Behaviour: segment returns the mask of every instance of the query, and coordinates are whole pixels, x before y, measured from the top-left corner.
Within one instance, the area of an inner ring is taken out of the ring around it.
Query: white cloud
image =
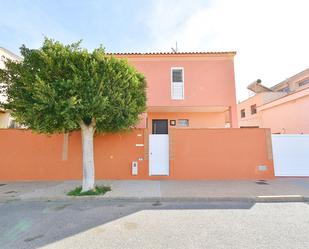
[[[269,86],[276,84],[288,77],[309,67],[309,37],[308,28],[309,24],[308,17],[309,1],[305,0],[284,1],[270,0],[256,0],[252,1],[240,0],[219,0],[207,2],[207,6],[203,1],[155,1],[155,5],[146,22],[152,39],[152,50],[169,50],[176,40],[181,51],[220,51],[235,50],[239,53],[235,56],[235,68],[238,100],[248,97],[246,86],[258,78],[262,79],[263,83]]]

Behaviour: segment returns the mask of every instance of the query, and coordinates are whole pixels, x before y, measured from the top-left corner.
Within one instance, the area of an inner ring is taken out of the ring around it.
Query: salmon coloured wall
[[[227,58],[219,60],[215,58],[208,58],[203,61],[199,60],[194,61],[184,59],[180,60],[176,58],[169,60],[171,61],[142,60],[138,61],[128,59],[138,70],[144,73],[148,84],[148,106],[229,106],[236,104],[234,78],[233,58]],[[184,67],[184,100],[171,100],[171,67]]]
[[[283,102],[281,104],[272,106],[268,108],[266,108],[261,111],[262,119],[261,118],[262,127],[267,127],[271,128],[272,133],[293,134],[309,134],[309,88],[308,90],[308,95],[291,101]]]
[[[81,177],[82,171],[80,166],[81,158],[81,147],[77,142],[81,141],[77,135],[73,133],[70,137],[68,156],[69,160],[65,161],[62,160],[63,139],[63,135],[56,135],[50,136],[34,134],[29,131],[13,129],[0,129],[0,180],[40,180],[77,179]],[[74,142],[71,140],[77,140]]]
[[[190,179],[270,179],[274,177],[274,171],[272,155],[270,132],[268,129],[258,129],[245,128],[241,129],[170,129],[170,139],[173,146],[171,150],[171,173],[175,179],[184,177]],[[267,166],[267,171],[261,171],[258,166]]]
[[[63,146],[64,136],[60,134],[51,136],[34,134],[31,131],[11,129],[0,129],[0,180],[52,180],[81,179],[82,175],[82,156],[81,137],[79,132],[75,132],[69,135],[67,160],[63,160]],[[94,139],[95,173],[97,179],[109,178],[118,179],[131,176],[130,165],[132,161],[138,160],[138,158],[144,156],[144,152],[143,147],[136,147],[136,144],[144,144],[143,129],[136,129],[134,132],[103,135],[96,135]],[[144,169],[141,162],[141,171]]]
[[[149,176],[147,154],[147,137],[148,131],[144,129],[137,129],[130,132],[113,134],[97,135],[94,140],[95,171],[96,179],[208,179],[265,179],[274,177],[269,138],[267,129],[180,129],[172,128],[170,132],[170,176]],[[54,135],[50,136],[34,134],[30,131],[22,130],[4,130],[0,131],[0,180],[59,180],[82,179],[82,154],[80,132],[75,132],[69,135],[67,159],[63,156],[64,150],[64,135]],[[138,176],[131,176],[131,161],[138,161]],[[258,170],[258,165],[267,165],[268,171],[262,171]]]

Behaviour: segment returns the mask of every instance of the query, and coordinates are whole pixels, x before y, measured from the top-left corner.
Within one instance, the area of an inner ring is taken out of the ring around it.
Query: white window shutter
[[[180,100],[184,99],[184,73],[183,68],[172,68],[171,71],[171,98],[175,100]]]
[[[181,82],[173,82],[172,85],[172,99],[183,99],[184,95],[183,97],[183,83]]]

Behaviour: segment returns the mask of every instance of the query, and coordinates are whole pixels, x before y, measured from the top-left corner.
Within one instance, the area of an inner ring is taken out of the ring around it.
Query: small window
[[[14,129],[21,128],[21,127],[14,119],[10,119],[9,121],[8,128]]]
[[[188,127],[189,125],[189,120],[187,119],[178,119],[178,126],[183,127]]]
[[[307,79],[298,83],[299,87],[303,86],[307,84],[309,84],[309,79]]]
[[[257,112],[257,108],[256,104],[252,105],[251,106],[251,114],[256,114]]]
[[[244,118],[246,116],[245,113],[245,109],[243,109],[240,111],[241,117],[242,118]]]
[[[184,99],[184,72],[183,68],[172,68],[171,71],[171,98],[175,100],[180,100]]]
[[[287,87],[282,88],[280,91],[287,93],[290,93],[290,89],[288,85]]]
[[[183,70],[181,69],[173,69],[172,74],[172,81],[175,82],[181,82],[179,83],[183,82],[183,77],[182,73],[183,75]]]

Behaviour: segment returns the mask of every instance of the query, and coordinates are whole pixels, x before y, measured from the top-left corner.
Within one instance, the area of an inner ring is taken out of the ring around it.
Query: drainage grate
[[[7,185],[5,184],[0,184],[0,187],[3,186]]]
[[[269,183],[268,183],[264,180],[259,180],[254,182],[257,184],[262,185],[269,185]]]

